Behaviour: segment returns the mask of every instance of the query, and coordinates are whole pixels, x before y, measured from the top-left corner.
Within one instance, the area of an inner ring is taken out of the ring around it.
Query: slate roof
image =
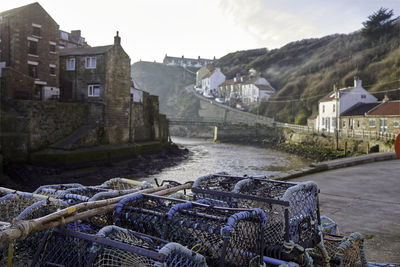
[[[368,112],[377,106],[381,104],[382,103],[376,102],[374,103],[359,103],[354,106],[348,110],[341,114],[341,116],[363,116]]]
[[[88,55],[92,55],[103,54],[113,47],[113,45],[107,45],[107,46],[87,47],[70,48],[60,49],[60,56],[71,56]]]
[[[400,116],[400,102],[398,99],[397,101],[393,101],[385,102],[378,106],[372,110],[371,110],[366,114],[369,115],[380,116],[391,115]]]
[[[36,2],[23,6],[8,10],[1,12],[0,11],[0,16],[7,16],[12,15],[21,11],[27,8],[36,7],[34,6],[41,8],[49,17],[52,20],[58,25],[58,24],[50,15],[38,2]]]
[[[203,79],[205,79],[211,77],[215,72],[215,70],[211,72],[204,76]]]
[[[230,80],[227,80],[218,86],[232,85],[234,84],[234,80],[232,79],[228,79]]]
[[[257,87],[261,90],[274,91],[275,91],[271,86],[265,85],[254,85]]]

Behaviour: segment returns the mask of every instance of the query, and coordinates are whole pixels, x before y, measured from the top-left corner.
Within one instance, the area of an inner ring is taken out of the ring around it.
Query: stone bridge
[[[195,92],[193,88],[194,85],[190,85],[185,87],[185,89],[193,94],[193,96],[198,98],[200,102],[200,108],[198,112],[198,118],[193,119],[173,118],[169,118],[170,123],[177,125],[200,124],[206,125],[225,124],[239,124],[244,123],[248,125],[262,124],[269,125],[273,125],[273,119],[263,116],[239,110],[217,102],[213,99],[209,99],[202,96]]]

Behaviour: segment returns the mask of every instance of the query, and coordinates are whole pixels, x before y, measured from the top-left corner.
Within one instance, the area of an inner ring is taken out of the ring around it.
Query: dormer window
[[[86,63],[85,65],[86,69],[95,69],[96,67],[96,57],[86,57]]]
[[[366,97],[365,93],[364,95],[363,93],[361,96],[362,99],[365,99]]]

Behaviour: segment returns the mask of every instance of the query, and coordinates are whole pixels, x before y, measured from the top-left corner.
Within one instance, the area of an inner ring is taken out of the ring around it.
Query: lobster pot
[[[207,201],[201,201],[202,203],[179,201],[175,199],[139,194],[122,200],[118,203],[115,214],[118,225],[140,232],[158,237],[169,241],[178,243],[190,249],[197,250],[206,257],[208,265],[242,266],[257,265],[261,263],[263,249],[262,232],[267,220],[263,211],[259,209],[248,210],[209,206]]]
[[[72,184],[63,184],[45,185],[41,186],[34,191],[33,193],[47,196],[55,198],[57,198],[64,193],[65,190],[73,188],[83,187],[83,185],[75,183],[70,183]]]
[[[347,236],[340,236],[336,235],[324,234],[323,238],[324,242],[324,245],[330,259],[330,265],[343,267],[368,266],[368,263],[363,250],[363,245],[364,241],[363,236],[359,233],[355,232]],[[322,259],[322,255],[315,251],[313,255],[312,255],[316,264],[321,263],[317,260]]]
[[[46,232],[41,241],[32,262],[32,266],[89,266],[90,261],[89,257],[93,243],[92,241],[79,237],[79,234],[90,234],[94,235],[98,229],[94,229],[90,224],[75,222],[66,225],[61,228],[55,228]]]
[[[115,226],[108,226],[101,229],[95,234],[91,233],[86,227],[74,227],[70,228],[56,228],[53,232],[49,232],[41,244],[41,247],[34,260],[32,266],[111,266],[178,266],[191,266],[196,267],[207,266],[203,256],[188,249],[178,244],[168,243],[167,241]]]
[[[214,205],[236,208],[259,208],[263,210],[268,218],[268,222],[264,232],[265,250],[267,256],[281,257],[284,242],[291,241],[305,248],[313,248],[320,240],[318,226],[320,222],[318,196],[318,187],[314,182],[293,183],[271,180],[265,178],[255,177],[243,177],[231,176],[224,174],[211,174],[197,179],[193,185],[192,190],[195,199],[205,199],[210,201]]]
[[[68,206],[65,202],[58,200],[48,201],[33,197],[32,194],[24,193],[26,194],[10,194],[0,199],[1,213],[1,219],[10,222],[14,220],[29,220],[45,216],[56,211],[56,210]],[[43,232],[40,232],[27,236],[24,240],[20,241],[20,240],[10,243],[1,250],[0,263],[1,266],[6,266],[6,262],[12,262],[14,266],[23,266],[27,264],[31,261],[38,246],[39,240],[43,237]],[[4,223],[2,228],[6,229],[8,225]]]
[[[124,178],[113,178],[111,179],[106,181],[101,185],[99,187],[108,189],[117,190],[123,190],[140,189],[144,189],[150,187],[150,184],[146,182],[139,182],[137,181]]]

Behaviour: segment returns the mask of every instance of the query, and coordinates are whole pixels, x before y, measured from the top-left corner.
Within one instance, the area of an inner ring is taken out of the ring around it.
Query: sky
[[[308,38],[316,38],[337,33],[349,33],[362,29],[362,23],[370,15],[381,7],[393,9],[396,16],[400,16],[400,0],[211,0],[50,0],[40,0],[38,1],[59,25],[62,30],[68,31],[80,29],[87,42],[92,46],[112,44],[117,30],[123,47],[129,55],[132,63],[141,60],[162,62],[164,55],[193,58],[200,56],[204,58],[219,58],[231,52],[264,47],[270,49],[279,48],[290,42]],[[27,0],[0,0],[0,12],[27,4],[34,2]]]

